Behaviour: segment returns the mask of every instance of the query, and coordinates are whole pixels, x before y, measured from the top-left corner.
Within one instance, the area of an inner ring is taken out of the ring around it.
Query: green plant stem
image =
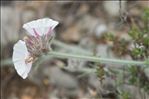
[[[76,54],[64,53],[53,51],[49,52],[48,55],[50,55],[52,57],[64,59],[72,58],[76,58],[76,59],[89,61],[94,62],[105,63],[120,64],[135,65],[148,65],[149,67],[149,60],[141,61],[137,61],[127,60],[113,59],[103,58],[95,56],[81,55]],[[7,59],[5,60],[1,60],[1,66],[6,65],[11,65],[12,63],[12,59]]]
[[[102,58],[94,56],[90,56],[82,55],[64,53],[52,51],[47,54],[56,58],[66,59],[69,58],[75,58],[80,60],[84,60],[93,62],[106,63],[121,64],[136,65],[146,65],[146,62],[142,61],[136,61],[126,60],[114,59]]]

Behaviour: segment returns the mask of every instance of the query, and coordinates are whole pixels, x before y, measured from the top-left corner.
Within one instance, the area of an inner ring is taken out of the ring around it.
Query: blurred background
[[[43,61],[37,66],[33,66],[28,78],[24,80],[19,76],[17,74],[11,61],[13,49],[13,45],[19,40],[23,38],[26,34],[26,32],[22,27],[24,23],[37,19],[47,17],[59,21],[59,25],[55,29],[56,37],[52,44],[52,48],[58,51],[70,53],[78,53],[88,55],[93,54],[97,56],[103,57],[124,59],[131,60],[143,60],[149,57],[149,1],[136,0],[132,1],[70,1],[43,1],[2,1],[1,4],[1,64],[1,99],[149,99],[149,68],[141,68],[136,66],[128,67],[121,64],[115,65],[109,63],[105,64],[98,64],[90,62],[77,60],[78,59],[70,59],[64,60],[56,58],[50,58]],[[87,68],[96,69],[98,66],[97,73],[93,73],[85,74],[79,71]],[[61,69],[59,66],[66,66],[68,70]]]

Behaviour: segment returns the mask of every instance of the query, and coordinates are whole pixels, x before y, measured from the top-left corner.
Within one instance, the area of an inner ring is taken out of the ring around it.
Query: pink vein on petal
[[[38,38],[40,36],[35,29],[34,27],[33,29],[34,33]]]

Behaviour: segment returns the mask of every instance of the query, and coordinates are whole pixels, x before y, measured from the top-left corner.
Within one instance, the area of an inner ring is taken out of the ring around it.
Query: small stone
[[[112,93],[116,92],[116,82],[112,79],[108,77],[107,77],[101,82],[103,83],[102,86],[103,92],[108,93]]]
[[[49,80],[51,84],[55,85],[60,92],[63,91],[61,92],[67,96],[77,96],[78,94],[78,90],[79,86],[78,88],[78,83],[76,79],[72,76],[69,74],[64,72],[57,67],[53,67],[49,70],[46,71],[49,72],[49,77],[50,75],[49,79],[50,78]]]
[[[107,26],[104,24],[100,24],[102,25],[98,25],[95,30],[95,33],[96,37],[101,37],[103,33],[107,32]]]

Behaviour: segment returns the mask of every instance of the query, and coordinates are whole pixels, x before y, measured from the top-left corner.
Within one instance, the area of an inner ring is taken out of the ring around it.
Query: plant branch
[[[135,65],[148,65],[146,63],[148,62],[144,61],[138,61],[126,60],[114,59],[102,58],[94,56],[81,55],[64,53],[52,51],[47,54],[56,58],[66,59],[69,58],[74,58],[78,59],[85,60],[93,62],[106,63],[120,64]]]

